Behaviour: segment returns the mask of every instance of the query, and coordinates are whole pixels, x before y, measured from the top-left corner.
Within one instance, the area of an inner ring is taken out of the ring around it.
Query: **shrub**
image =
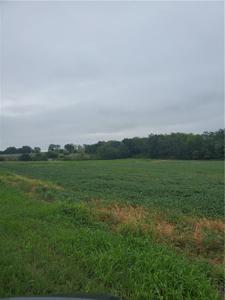
[[[35,154],[32,158],[34,161],[47,161],[48,159],[47,155],[44,153],[39,153]]]
[[[32,159],[30,155],[25,153],[21,155],[20,154],[19,159],[21,161],[31,161]]]
[[[58,153],[57,153],[53,151],[48,151],[47,153],[47,157],[51,159],[57,159],[58,157]]]

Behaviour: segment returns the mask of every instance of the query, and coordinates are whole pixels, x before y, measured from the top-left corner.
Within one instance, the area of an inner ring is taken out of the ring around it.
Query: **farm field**
[[[0,296],[41,295],[88,293],[112,294],[125,300],[158,299],[222,299],[224,288],[223,262],[224,246],[224,175],[223,162],[215,161],[194,161],[128,159],[124,160],[57,162],[0,162]]]

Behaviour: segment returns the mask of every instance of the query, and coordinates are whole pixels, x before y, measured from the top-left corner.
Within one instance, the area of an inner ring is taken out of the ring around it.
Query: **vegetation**
[[[32,160],[30,155],[26,153],[23,154],[19,156],[19,160],[24,161],[28,161]]]
[[[44,157],[39,155],[42,150],[38,147],[34,147],[34,149],[28,146],[23,146],[22,148],[10,147],[0,152],[2,159],[0,160],[8,160],[8,156],[4,155],[29,154],[30,156],[30,160],[46,160],[45,158],[57,160],[58,159],[64,160],[89,159],[108,159],[131,158],[148,158],[171,159],[200,160],[217,159],[223,159],[224,155],[224,130],[222,129],[215,132],[205,132],[202,134],[188,134],[182,133],[160,134],[159,135],[153,134],[150,135],[146,138],[139,138],[137,137],[120,141],[110,141],[106,142],[102,141],[92,145],[82,145],[66,144],[63,149],[59,144],[50,144],[47,152]],[[21,156],[19,160],[23,160],[23,156]]]
[[[153,158],[168,159],[222,159],[224,156],[224,130],[221,129],[216,132],[206,132],[202,134],[195,134],[173,133],[168,135],[164,134],[156,135],[152,134],[147,138],[139,138],[125,139],[121,142],[116,141],[102,142],[92,145],[85,145],[85,151],[92,154],[101,159],[113,159],[118,158],[139,157]]]
[[[169,299],[221,299],[224,279],[222,264],[223,258],[224,227],[223,218],[223,163],[218,161],[176,161],[136,159],[110,161],[40,162],[5,162],[0,164],[0,209],[1,213],[0,230],[0,296],[29,295],[72,294],[79,292],[113,294],[126,300]]]
[[[6,163],[2,163],[0,168],[3,172],[8,171],[24,176],[33,177],[43,180],[49,180],[56,184],[63,185],[68,193],[72,201],[92,199],[103,199],[110,202],[116,200],[120,202],[138,205],[143,204],[147,206],[156,206],[167,209],[175,209],[185,214],[196,215],[204,217],[223,217],[223,206],[224,202],[223,195],[223,163],[219,161],[176,161],[137,159],[123,159],[125,160],[105,161],[83,161],[65,162],[63,161],[19,163],[21,162]]]

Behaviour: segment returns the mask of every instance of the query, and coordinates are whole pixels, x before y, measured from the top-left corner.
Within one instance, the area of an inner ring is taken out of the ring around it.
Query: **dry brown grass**
[[[204,218],[200,219],[196,224],[197,225],[199,229],[203,229],[206,228],[208,229],[217,231],[222,232],[225,230],[225,224],[220,220],[212,220]]]
[[[225,228],[225,224],[221,221],[223,220],[212,220],[204,218],[201,219],[193,222],[194,226],[193,235],[196,245],[196,247],[199,251],[204,252],[204,248],[205,248],[204,244],[204,240],[207,238],[207,234],[211,233],[219,235],[224,235]],[[223,257],[220,258],[223,259]],[[215,260],[218,261],[218,260],[219,259]]]
[[[63,190],[63,187],[60,186],[53,183],[40,180],[36,179],[34,179],[19,175],[9,174],[10,175],[0,176],[0,181],[6,184],[22,188],[25,192],[32,196],[32,195],[36,195],[40,193],[40,190],[44,191],[51,190]]]
[[[120,206],[116,205],[110,208],[111,213],[117,218],[120,223],[131,224],[137,224],[141,223],[145,219],[147,214],[146,210],[142,207],[141,206],[137,207],[131,206]]]
[[[99,203],[98,203],[94,210],[97,211],[97,215],[99,220],[103,222],[108,223],[113,231],[118,232],[123,228],[123,225],[127,225],[131,228],[134,229],[138,227],[142,228],[142,231],[144,231],[146,226],[146,221],[148,214],[148,213],[145,208],[141,206],[123,205],[123,206],[116,204],[110,205],[106,207],[100,206]]]
[[[156,210],[150,210],[143,206],[142,206],[111,204],[107,206],[103,206],[99,200],[92,202],[93,208],[97,213],[98,219],[103,222],[108,223],[113,231],[120,232],[122,225],[128,225],[131,230],[136,228],[154,237],[159,242],[165,242],[173,245],[178,248],[185,249],[193,256],[202,256],[212,263],[221,264],[223,261],[223,254],[220,247],[214,249],[216,256],[214,260],[208,257],[209,248],[214,246],[209,244],[205,245],[204,241],[210,233],[222,236],[225,229],[225,224],[220,220],[213,220],[205,218],[196,218],[184,217],[179,226],[174,222],[167,220],[167,216],[161,212],[157,212]]]
[[[172,224],[162,220],[161,222],[156,225],[156,230],[160,235],[167,236],[172,236],[172,235],[174,232],[175,226]]]

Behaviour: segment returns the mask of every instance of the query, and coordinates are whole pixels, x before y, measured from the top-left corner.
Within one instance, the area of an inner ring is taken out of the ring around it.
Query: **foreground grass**
[[[138,233],[134,234],[114,234],[92,216],[88,212],[82,204],[70,204],[40,202],[29,198],[15,188],[10,188],[2,183],[0,193],[1,204],[0,209],[1,216],[0,225],[1,244],[0,251],[0,296],[27,295],[70,294],[77,292],[99,292],[109,293],[120,296],[125,299],[217,299],[218,295],[215,288],[207,277],[207,269],[205,265],[194,263],[190,264],[186,258],[181,255],[179,256],[169,247],[157,245]]]
[[[7,163],[1,164],[0,177],[0,296],[71,294],[78,292],[113,294],[127,300],[152,299],[220,299],[224,278],[222,268],[224,237],[224,225],[221,218],[222,212],[221,165],[216,162],[203,164],[196,162],[172,162],[127,160],[110,162],[48,163]],[[142,198],[133,199],[137,187],[143,190]],[[183,177],[187,180],[179,179],[183,167]],[[172,197],[175,197],[174,207],[171,206]],[[204,196],[207,200],[211,196],[211,202],[203,200]],[[174,169],[170,170],[171,164],[175,164]],[[205,186],[202,178],[205,172]],[[180,198],[180,208],[176,205]],[[193,182],[198,179],[198,186]],[[153,191],[157,200],[154,202]]]

